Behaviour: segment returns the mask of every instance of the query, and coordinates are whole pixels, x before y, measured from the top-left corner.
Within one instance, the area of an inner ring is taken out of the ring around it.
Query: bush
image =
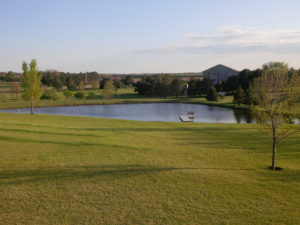
[[[211,86],[208,91],[206,97],[207,101],[218,101],[218,94],[214,86]]]
[[[64,94],[64,96],[68,98],[72,96],[73,94],[73,92],[68,90],[65,90],[63,94]]]
[[[90,99],[94,99],[98,96],[93,92],[89,92],[87,98]]]
[[[80,92],[76,92],[74,96],[77,98],[82,99],[86,97],[86,93],[79,91]]]
[[[41,99],[52,100],[54,101],[59,100],[59,97],[56,90],[54,89],[50,89],[52,90],[48,90],[44,91],[43,95],[42,95]]]

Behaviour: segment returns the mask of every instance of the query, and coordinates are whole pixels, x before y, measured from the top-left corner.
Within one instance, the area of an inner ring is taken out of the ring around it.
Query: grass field
[[[285,143],[279,146],[277,162],[284,170],[276,172],[267,170],[271,160],[271,146],[267,139],[257,132],[253,124],[196,124],[144,122],[74,117],[39,115],[19,115],[0,113],[0,224],[181,224],[300,224],[299,210],[300,202],[300,135],[289,138]]]

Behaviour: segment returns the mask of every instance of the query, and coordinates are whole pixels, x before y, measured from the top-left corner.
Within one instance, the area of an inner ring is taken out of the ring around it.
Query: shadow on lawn
[[[13,142],[26,143],[30,143],[49,144],[56,144],[74,147],[83,146],[89,146],[114,148],[132,150],[149,150],[149,148],[144,148],[131,146],[125,145],[108,144],[102,143],[94,143],[85,141],[73,142],[68,141],[48,140],[29,139],[27,138],[19,138],[8,136],[0,135],[0,140]]]
[[[76,167],[56,169],[48,169],[26,170],[22,170],[20,171],[16,170],[6,171],[0,173],[0,185],[29,183],[49,181],[57,180],[63,180],[68,181],[86,179],[98,177],[98,178],[109,179],[118,179],[141,175],[145,175],[162,172],[175,170],[180,168],[168,167],[152,167],[148,168],[137,165],[113,165],[111,166],[90,166]]]
[[[57,169],[48,169],[26,170],[16,170],[4,171],[0,173],[0,186],[5,185],[9,185],[31,183],[42,182],[47,181],[60,181],[58,180],[70,181],[93,178],[102,178],[106,180],[113,179],[119,179],[142,175],[148,175],[157,173],[173,171],[180,170],[219,170],[230,171],[234,170],[239,171],[255,171],[258,169],[246,168],[237,169],[235,168],[187,168],[165,167],[144,167],[140,165],[110,165],[108,166],[90,166],[76,167]]]

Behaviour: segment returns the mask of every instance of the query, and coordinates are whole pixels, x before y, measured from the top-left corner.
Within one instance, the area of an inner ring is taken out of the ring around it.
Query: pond
[[[187,115],[188,112],[195,112],[195,122],[218,123],[252,123],[253,121],[248,111],[240,110],[236,110],[228,108],[204,105],[194,104],[172,103],[148,103],[146,104],[124,104],[102,105],[67,106],[35,108],[35,113],[40,114],[66,115],[75,116],[81,116],[105,118],[121,119],[143,121],[167,121],[180,122],[179,115]],[[17,113],[30,113],[30,108],[23,108]],[[10,109],[6,110],[0,110],[2,112],[12,112],[16,113],[16,109]]]

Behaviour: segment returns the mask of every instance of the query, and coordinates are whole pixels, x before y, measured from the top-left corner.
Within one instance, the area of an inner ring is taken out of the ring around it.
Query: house
[[[216,84],[221,81],[221,82],[225,82],[229,77],[234,76],[238,76],[239,73],[240,72],[229,67],[220,64],[213,67],[202,72],[203,78],[208,78],[214,81],[212,82],[215,84]]]

